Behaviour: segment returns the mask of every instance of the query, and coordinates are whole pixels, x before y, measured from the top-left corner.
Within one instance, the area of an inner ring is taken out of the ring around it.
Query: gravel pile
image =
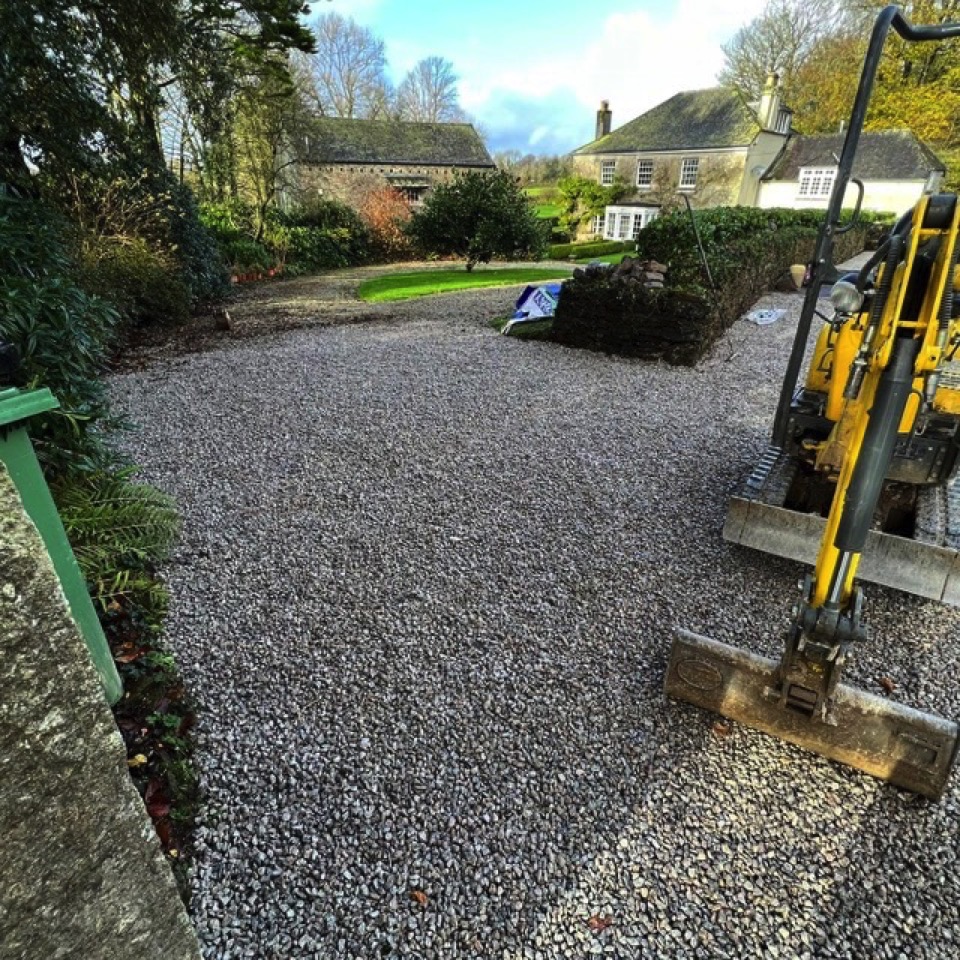
[[[178,497],[186,519],[183,541],[168,573],[174,597],[168,639],[201,706],[200,754],[206,791],[192,910],[208,958],[503,958],[954,958],[960,950],[960,776],[939,804],[931,804],[789,746],[663,698],[661,688],[674,623],[775,656],[802,568],[721,542],[726,495],[765,445],[792,331],[790,319],[763,328],[739,322],[697,370],[622,360],[496,336],[485,323],[497,299],[487,291],[480,310],[474,297],[421,303],[408,320],[298,331],[172,361],[113,381],[118,404],[143,428],[126,441],[148,477]],[[875,636],[846,677],[877,693],[889,677],[897,701],[958,717],[959,611],[870,586],[867,614]],[[759,305],[788,305],[795,317],[800,298],[780,295]],[[499,291],[501,316],[516,293]]]

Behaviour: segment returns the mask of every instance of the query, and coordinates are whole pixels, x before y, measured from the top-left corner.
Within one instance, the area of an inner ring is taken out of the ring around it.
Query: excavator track
[[[921,489],[918,495],[916,533],[913,539],[874,530],[870,531],[858,572],[858,578],[960,607],[960,473],[956,473],[946,485]],[[789,509],[785,504],[798,467],[795,460],[777,446],[770,445],[755,468],[733,491],[722,536],[726,541],[811,565],[815,562],[826,523],[819,515]]]

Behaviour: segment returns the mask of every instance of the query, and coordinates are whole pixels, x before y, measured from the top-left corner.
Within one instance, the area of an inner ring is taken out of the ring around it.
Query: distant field
[[[539,199],[550,200],[558,196],[558,189],[554,186],[533,186],[524,188],[524,192],[530,197],[535,200]]]
[[[544,203],[536,206],[536,216],[543,219],[558,217],[560,215],[561,209],[560,205],[556,203]]]
[[[511,286],[570,277],[570,270],[538,267],[522,268],[481,269],[469,273],[464,269],[425,270],[393,274],[364,281],[358,289],[359,299],[371,302],[394,301],[464,289],[498,286]]]

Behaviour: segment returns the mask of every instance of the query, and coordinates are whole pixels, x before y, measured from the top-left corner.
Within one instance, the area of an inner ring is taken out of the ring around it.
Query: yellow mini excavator
[[[926,194],[896,225],[887,239],[860,270],[837,280],[832,255],[842,207],[883,46],[891,28],[910,43],[960,37],[960,23],[913,27],[896,5],[883,9],[872,32],[827,214],[817,239],[812,272],[782,389],[770,448],[732,502],[724,534],[730,540],[800,560],[814,560],[778,662],[681,630],[676,631],[666,679],[668,693],[935,799],[945,788],[958,746],[958,725],[839,683],[851,649],[866,640],[858,576],[960,605],[960,409],[960,345],[960,204],[955,194]],[[819,314],[820,288],[833,281],[830,296],[834,311],[818,337],[804,386],[796,388],[813,317]],[[863,183],[853,180],[859,191],[857,212],[863,199]]]

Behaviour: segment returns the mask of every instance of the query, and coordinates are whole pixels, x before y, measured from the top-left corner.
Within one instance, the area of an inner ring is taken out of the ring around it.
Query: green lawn
[[[546,203],[537,205],[535,209],[537,217],[543,219],[559,217],[562,208],[559,203]]]
[[[371,302],[394,301],[471,288],[520,285],[570,277],[570,270],[538,267],[480,269],[469,272],[462,268],[426,270],[392,274],[364,281],[357,290],[360,300]]]

